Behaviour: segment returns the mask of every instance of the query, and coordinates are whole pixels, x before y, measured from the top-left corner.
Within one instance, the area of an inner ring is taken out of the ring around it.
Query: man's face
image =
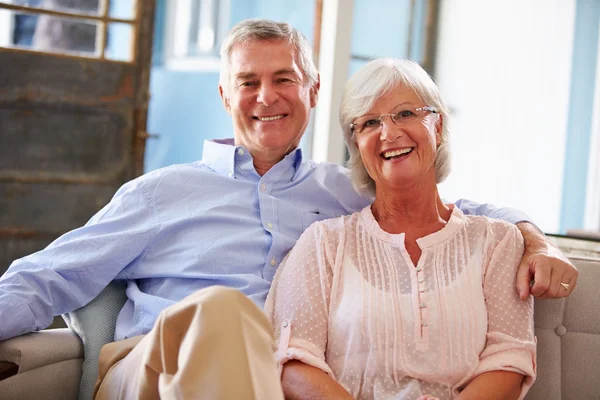
[[[310,109],[316,105],[319,83],[310,86],[300,68],[294,49],[284,41],[252,41],[233,46],[230,59],[229,88],[219,87],[226,110],[233,118],[235,143],[246,147],[254,157],[282,157],[297,147],[309,121]]]

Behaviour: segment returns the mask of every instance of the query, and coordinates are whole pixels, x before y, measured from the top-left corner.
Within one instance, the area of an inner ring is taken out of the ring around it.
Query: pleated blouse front
[[[521,397],[525,395],[535,377],[535,342],[533,328],[533,300],[520,301],[515,288],[516,273],[523,251],[523,239],[515,226],[499,220],[465,215],[456,207],[444,229],[417,240],[422,253],[417,266],[413,264],[404,245],[404,234],[390,234],[382,230],[372,214],[369,206],[360,212],[347,216],[315,223],[301,237],[277,272],[264,310],[273,322],[278,345],[277,360],[281,365],[294,358],[321,369],[331,375],[357,399],[416,399],[422,395],[431,395],[443,399],[451,399],[478,374],[495,370],[516,371],[526,376]]]

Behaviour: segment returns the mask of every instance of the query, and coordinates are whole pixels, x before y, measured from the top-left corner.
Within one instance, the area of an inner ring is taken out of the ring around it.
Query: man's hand
[[[524,237],[525,251],[517,273],[517,290],[521,299],[525,300],[529,294],[543,299],[567,297],[575,288],[578,276],[578,271],[562,252],[555,246],[540,232],[530,223],[525,222],[516,224]],[[533,279],[534,285],[529,284]]]

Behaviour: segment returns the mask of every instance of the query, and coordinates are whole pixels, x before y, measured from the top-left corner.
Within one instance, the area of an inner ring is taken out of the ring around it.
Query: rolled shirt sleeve
[[[121,187],[110,202],[101,210],[84,226],[64,234],[42,250],[13,262],[6,273],[0,279],[0,341],[29,332],[43,329],[51,323],[54,316],[72,311],[85,305],[94,298],[131,262],[143,252],[157,229],[151,206],[145,193],[143,183],[139,179],[130,182]]]
[[[335,378],[331,369],[324,360],[327,343],[329,306],[331,291],[332,267],[335,255],[329,254],[328,237],[317,222],[306,230],[283,262],[274,278],[273,284],[265,305],[265,312],[272,322],[275,330],[275,337],[278,344],[276,358],[281,369],[286,362],[295,359],[322,370]]]
[[[521,390],[520,400],[524,397],[536,378],[536,343],[533,324],[533,299],[530,295],[526,301],[521,301],[514,287],[517,271],[523,252],[523,239],[519,231],[516,227],[503,224],[494,224],[492,228],[491,237],[495,238],[495,243],[489,255],[489,262],[485,269],[484,282],[484,292],[488,315],[488,329],[485,347],[479,358],[479,363],[472,379],[483,373],[493,371],[512,371],[525,376]]]

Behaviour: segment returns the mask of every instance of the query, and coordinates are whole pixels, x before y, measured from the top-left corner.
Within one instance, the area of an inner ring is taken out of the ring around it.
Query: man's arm
[[[525,300],[529,294],[542,298],[556,298],[565,297],[571,294],[576,285],[578,272],[576,268],[558,248],[537,228],[526,214],[518,210],[507,208],[497,208],[490,204],[481,204],[465,199],[460,199],[455,203],[465,214],[480,215],[504,220],[517,225],[523,236],[525,244],[525,251],[518,272],[516,286],[521,299]],[[567,290],[561,283],[568,285]],[[534,284],[530,285],[531,280]]]
[[[559,298],[569,296],[576,286],[578,275],[578,270],[556,246],[548,240],[546,236],[542,233],[532,224],[528,222],[517,223],[517,228],[521,231],[525,244],[525,251],[517,273],[517,287],[520,297],[523,301],[530,293],[539,298]],[[534,285],[529,284],[533,279]]]
[[[8,270],[0,279],[0,341],[26,333],[43,329],[51,323],[54,316],[72,311],[88,303],[133,260],[142,253],[154,233],[154,221],[139,182],[130,182],[119,190],[109,204],[96,214],[85,226],[64,234],[43,250],[13,262]]]

